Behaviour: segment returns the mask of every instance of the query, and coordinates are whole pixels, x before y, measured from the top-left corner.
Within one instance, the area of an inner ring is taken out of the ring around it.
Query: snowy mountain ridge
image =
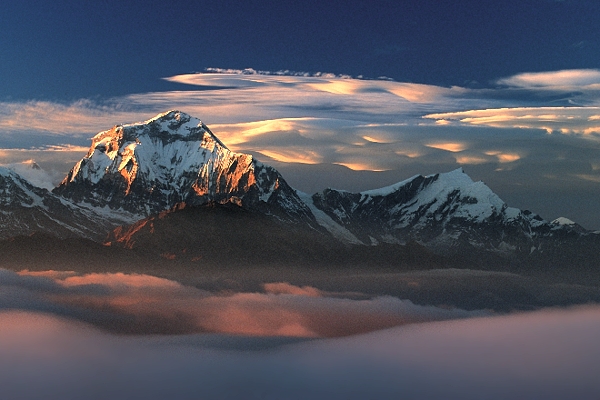
[[[40,167],[32,158],[23,162],[1,165],[15,172],[35,186],[49,190],[51,190],[56,186],[51,182],[55,181],[54,177]]]
[[[0,167],[0,240],[19,235],[28,235],[34,232],[41,232],[48,233],[61,238],[68,238],[81,237],[96,240],[102,239],[105,231],[121,224],[134,222],[125,216],[117,214],[103,215],[97,210],[74,204],[53,194],[46,189],[35,186],[11,169]]]
[[[402,244],[412,240],[444,252],[455,252],[467,247],[483,248],[501,254],[509,254],[519,249],[523,252],[539,249],[539,239],[549,235],[551,225],[535,214],[508,206],[482,182],[475,182],[460,168],[450,172],[426,176],[418,175],[386,188],[356,193],[327,189],[310,197],[313,205],[331,220],[326,225],[322,216],[317,218],[332,234],[342,240],[354,237],[364,244],[391,243]],[[343,228],[331,229],[331,221]]]
[[[547,222],[534,213],[509,207],[483,182],[475,182],[460,168],[446,173],[424,176],[418,175],[384,188],[354,193],[332,189],[310,195],[293,190],[275,169],[259,162],[250,155],[232,152],[200,120],[179,111],[169,111],[143,122],[115,126],[94,136],[88,152],[52,192],[32,186],[13,172],[5,170],[1,176],[0,195],[2,218],[0,226],[8,234],[12,226],[24,226],[14,234],[25,234],[38,230],[55,233],[51,226],[58,224],[64,227],[59,236],[76,235],[99,238],[118,225],[129,224],[169,210],[214,204],[225,204],[278,219],[294,230],[301,226],[329,235],[347,246],[388,244],[403,245],[414,242],[441,254],[458,254],[473,251],[483,251],[509,258],[541,253],[566,241],[593,236],[578,225],[564,219]],[[25,224],[17,221],[34,208],[41,216]],[[55,221],[36,225],[36,220]]]

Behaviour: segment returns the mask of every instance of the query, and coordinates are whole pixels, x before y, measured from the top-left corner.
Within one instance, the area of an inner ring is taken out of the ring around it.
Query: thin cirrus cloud
[[[565,70],[545,72],[527,73],[522,73],[511,77],[499,79],[497,83],[513,87],[534,88],[563,88],[570,90],[575,88],[581,90],[600,90],[600,70],[592,69],[574,69],[572,70]]]
[[[465,143],[453,142],[433,142],[435,143],[430,143],[425,146],[429,147],[439,149],[451,152],[460,152],[464,150],[468,147]]]
[[[582,134],[588,138],[600,135],[600,70],[592,69],[582,69],[580,70],[567,70],[518,74],[510,77],[499,79],[496,83],[502,86],[497,90],[507,92],[516,91],[520,93],[524,91],[534,96],[538,94],[541,99],[551,91],[554,98],[546,103],[535,106],[513,106],[497,108],[474,108],[458,111],[424,114],[425,119],[434,119],[437,125],[447,125],[453,122],[457,122],[467,125],[486,126],[500,128],[539,129],[544,130],[549,133],[574,134]],[[556,106],[552,104],[557,98],[569,104],[566,106]]]
[[[99,131],[98,127],[102,125],[113,126],[115,121],[128,114],[120,112],[117,107],[97,104],[89,100],[80,100],[69,104],[63,104],[46,101],[34,101],[10,103],[6,102],[0,103],[0,107],[4,111],[0,112],[0,131],[11,132],[39,132],[45,134],[50,134],[66,136],[81,135],[89,136],[90,133]]]

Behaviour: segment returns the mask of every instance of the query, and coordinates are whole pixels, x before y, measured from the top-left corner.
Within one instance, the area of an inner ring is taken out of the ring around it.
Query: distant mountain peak
[[[54,188],[56,180],[57,180],[55,176],[51,176],[49,173],[39,166],[35,160],[31,159],[20,162],[5,165],[3,166],[15,172],[34,186],[50,190]]]
[[[41,170],[42,168],[38,165],[36,161],[32,159],[31,159],[21,162],[21,164],[30,168],[30,169],[37,170]]]

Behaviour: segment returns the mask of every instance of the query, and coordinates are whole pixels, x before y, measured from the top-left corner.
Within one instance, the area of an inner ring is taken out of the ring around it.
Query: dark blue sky
[[[399,81],[441,85],[488,86],[496,79],[518,73],[566,69],[597,68],[600,64],[600,2],[584,0],[520,0],[484,1],[480,0],[358,1],[333,2],[313,1],[156,1],[133,2],[108,0],[89,2],[73,1],[10,0],[3,3],[0,22],[0,100],[47,99],[68,101],[79,98],[109,97],[133,93],[178,88],[173,84],[161,81],[162,77],[202,70],[207,67],[324,72],[372,77],[387,76]]]

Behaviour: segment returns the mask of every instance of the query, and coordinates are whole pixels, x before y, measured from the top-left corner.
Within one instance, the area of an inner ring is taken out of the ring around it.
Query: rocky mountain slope
[[[166,265],[188,264],[207,267],[221,265],[230,268],[237,266],[271,266],[278,269],[283,266],[318,267],[330,270],[368,265],[387,267],[417,268],[427,262],[427,268],[441,268],[451,266],[450,260],[432,253],[422,246],[414,242],[404,246],[391,245],[371,246],[347,246],[324,231],[317,230],[306,224],[294,224],[231,204],[210,203],[202,206],[188,207],[184,206],[157,214],[141,220],[134,224],[116,229],[110,234],[105,245],[115,248],[124,248],[145,256],[152,255],[154,259],[162,258]]]
[[[12,170],[0,166],[0,239],[22,235],[29,235],[35,232],[41,232],[48,233],[60,238],[87,238],[98,240],[105,236],[105,232],[119,225],[133,222],[128,216],[115,213],[103,214],[101,210],[97,210],[77,205],[51,193],[47,189],[36,187]]]

